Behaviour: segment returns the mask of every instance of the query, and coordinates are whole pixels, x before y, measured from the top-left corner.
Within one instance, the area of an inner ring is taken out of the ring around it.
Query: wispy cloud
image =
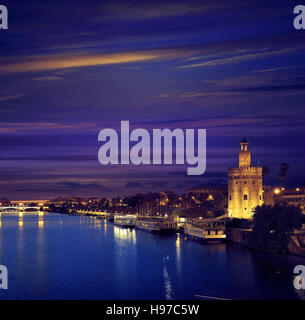
[[[198,63],[185,65],[177,67],[177,69],[199,68],[203,67],[207,67],[223,65],[228,64],[238,63],[250,60],[262,58],[267,58],[273,56],[287,54],[297,50],[300,49],[304,48],[304,46],[299,46],[297,47],[287,48],[278,50],[270,51],[266,50],[262,52],[249,53],[243,54],[239,54],[224,58],[214,59],[213,59]]]
[[[232,6],[231,2],[216,0],[211,3],[190,0],[186,2],[180,1],[165,1],[143,2],[120,2],[103,5],[101,7],[102,16],[95,18],[97,20],[126,21],[148,20],[180,16],[195,15],[199,15],[208,12],[222,10]],[[235,1],[235,6],[239,4]]]
[[[288,84],[286,85],[282,85],[264,86],[260,86],[252,87],[242,88],[238,91],[243,92],[273,92],[292,91],[297,91],[302,90],[300,91],[305,91],[305,84]]]
[[[15,100],[20,98],[24,96],[24,94],[22,93],[18,94],[12,95],[2,95],[0,96],[0,100],[1,102],[6,101]]]
[[[82,131],[87,132],[91,130],[95,132],[97,129],[97,124],[93,123],[82,122],[74,123],[67,123],[45,122],[20,122],[2,123],[0,120],[0,133],[4,134],[11,133],[21,134],[23,135],[36,133],[37,134],[45,131],[49,133],[52,132],[58,132],[59,129],[62,132],[72,132],[76,131],[78,132]]]
[[[61,55],[39,56],[31,57],[21,62],[13,63],[0,66],[0,73],[35,72],[41,71],[63,69],[80,67],[84,67],[108,65],[129,63],[151,61],[161,59],[177,58],[188,54],[192,54],[195,50],[188,50],[186,51],[178,49],[157,49],[155,50],[151,50],[128,52],[109,53],[99,54],[66,55]]]
[[[280,67],[269,68],[258,70],[252,71],[252,73],[263,73],[268,72],[283,71],[292,69],[303,68],[305,67],[305,65],[294,65],[290,66],[286,66]]]
[[[64,77],[56,76],[42,76],[44,77],[39,77],[33,78],[33,80],[38,81],[44,82],[45,81],[53,81],[62,80],[63,78]]]

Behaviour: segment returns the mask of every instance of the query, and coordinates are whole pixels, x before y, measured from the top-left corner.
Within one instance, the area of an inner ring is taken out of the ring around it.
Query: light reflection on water
[[[80,217],[52,214],[37,215],[17,214],[10,216],[3,214],[0,217],[0,263],[8,266],[9,276],[9,291],[0,290],[0,299],[194,299],[197,295],[201,295],[241,299],[291,299],[302,298],[303,294],[294,290],[292,284],[292,270],[296,264],[305,264],[305,259],[301,257],[258,254],[237,246],[222,244],[206,245],[185,239],[184,235],[156,235],[139,230],[122,228],[106,221],[88,217]]]
[[[119,240],[124,240],[134,243],[132,244],[136,244],[136,233],[135,229],[125,228],[120,227],[118,226],[114,226],[113,231],[114,229],[114,237]]]
[[[39,219],[38,222],[38,227],[39,229],[43,229],[44,225],[44,220],[43,219]]]
[[[181,236],[178,232],[177,234],[176,243],[176,253],[177,267],[177,271],[180,277],[181,275]]]
[[[23,228],[23,215],[19,215],[19,219],[18,224],[19,230],[22,230]]]

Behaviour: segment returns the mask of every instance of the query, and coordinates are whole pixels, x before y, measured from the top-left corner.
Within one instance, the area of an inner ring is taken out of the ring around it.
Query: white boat
[[[190,237],[199,240],[207,241],[209,242],[222,241],[226,239],[225,228],[225,224],[224,220],[210,219],[202,219],[202,220],[190,222],[191,223],[186,223],[184,231],[185,234]]]
[[[119,226],[127,228],[131,228],[135,227],[135,222],[136,216],[134,215],[115,215],[114,218],[114,224]]]
[[[174,220],[168,219],[164,217],[141,216],[140,216],[139,215],[136,219],[135,224],[136,228],[147,231],[152,232],[160,233],[165,232],[171,232],[176,230],[176,224]]]

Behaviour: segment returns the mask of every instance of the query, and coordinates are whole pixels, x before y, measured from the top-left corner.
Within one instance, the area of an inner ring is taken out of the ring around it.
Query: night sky
[[[275,0],[269,1],[224,0],[202,1],[122,1],[80,0],[26,1],[0,0],[1,4],[7,5],[9,14],[9,29],[0,31],[0,197],[5,196],[11,199],[48,199],[61,196],[111,196],[170,190],[181,193],[193,185],[226,183],[227,168],[237,166],[239,145],[244,135],[248,137],[254,164],[271,167],[267,183],[274,185],[279,184],[278,174],[280,163],[287,162],[290,166],[286,181],[292,186],[304,184],[305,176],[304,128],[305,123],[305,30],[293,30],[293,8],[302,1]],[[207,128],[207,172],[201,176],[187,176],[185,166],[116,166],[105,167],[99,164],[97,156],[101,143],[97,141],[98,132],[104,128],[119,128],[121,120],[129,120],[133,128]]]

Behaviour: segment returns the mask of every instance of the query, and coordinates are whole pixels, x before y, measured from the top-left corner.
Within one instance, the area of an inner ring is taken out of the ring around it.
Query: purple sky
[[[240,1],[236,0],[190,1],[112,1],[15,1],[1,1],[9,9],[9,30],[0,30],[0,197],[5,195],[11,199],[51,198],[61,196],[108,196],[141,192],[172,190],[179,193],[194,185],[204,183],[226,183],[226,168],[237,165],[237,155],[242,137],[247,135],[255,164],[270,166],[269,183],[278,184],[279,163],[286,162],[290,165],[287,178],[288,184],[295,185],[304,183],[305,74],[305,30],[293,30],[293,8],[299,1]],[[98,162],[97,154],[100,144],[97,140],[98,132],[105,127],[118,128],[121,120],[129,120],[133,128],[207,128],[207,173],[202,176],[188,178],[185,166],[117,166],[103,167]]]

